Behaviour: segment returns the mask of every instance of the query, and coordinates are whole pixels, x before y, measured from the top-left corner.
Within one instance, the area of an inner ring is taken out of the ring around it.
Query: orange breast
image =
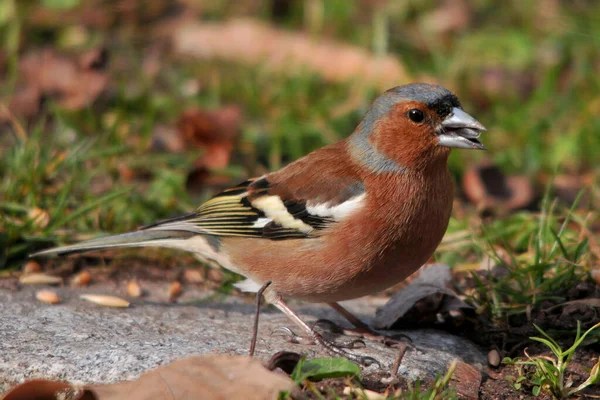
[[[449,172],[445,166],[418,173],[375,175],[365,179],[367,202],[362,210],[334,226],[317,239],[295,239],[280,241],[249,238],[224,238],[221,250],[228,254],[233,264],[248,277],[260,283],[271,280],[271,287],[283,296],[316,302],[347,300],[380,291],[401,281],[417,269],[431,256],[441,240],[447,227],[452,207],[453,187]]]

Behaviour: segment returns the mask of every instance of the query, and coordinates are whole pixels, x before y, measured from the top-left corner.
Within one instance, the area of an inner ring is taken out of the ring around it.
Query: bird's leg
[[[316,343],[322,346],[332,354],[342,356],[352,361],[357,362],[363,365],[370,365],[374,363],[380,364],[379,362],[373,358],[368,356],[359,356],[348,352],[323,338],[317,331],[301,319],[299,315],[294,312],[283,300],[280,295],[272,291],[267,291],[265,294],[265,299],[284,313],[299,327]]]
[[[337,302],[332,302],[327,304],[336,311],[352,324],[356,329],[352,330],[344,329],[340,329],[341,332],[347,335],[352,335],[362,337],[362,338],[376,340],[381,342],[388,346],[395,347],[402,343],[402,342],[393,338],[387,337],[375,331]],[[326,322],[331,323],[331,320]]]
[[[376,335],[377,333],[372,330],[368,325],[348,311],[348,310],[338,303],[336,302],[332,302],[327,304],[331,307],[341,315],[347,320],[356,328],[359,330],[370,333]]]
[[[253,331],[249,353],[249,357],[253,357],[254,355],[257,338],[258,332],[258,325],[259,321],[260,309],[262,294],[271,283],[271,281],[267,281],[258,291],[256,297],[256,304],[254,320]]]

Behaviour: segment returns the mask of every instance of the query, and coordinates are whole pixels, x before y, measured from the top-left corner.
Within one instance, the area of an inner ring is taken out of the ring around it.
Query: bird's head
[[[377,98],[350,139],[352,154],[371,169],[382,172],[415,168],[435,161],[446,160],[451,148],[475,149],[486,150],[485,146],[478,140],[485,127],[463,110],[458,98],[444,87],[421,83],[396,87],[389,90]]]

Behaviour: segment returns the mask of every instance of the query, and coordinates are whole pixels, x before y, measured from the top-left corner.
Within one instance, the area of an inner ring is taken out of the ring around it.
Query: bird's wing
[[[194,213],[181,217],[161,222],[142,228],[152,230],[178,230],[218,236],[235,236],[265,238],[274,240],[283,239],[318,237],[329,227],[346,218],[364,205],[366,196],[365,188],[357,170],[350,159],[344,143],[339,142],[320,149],[290,164],[282,169],[258,178],[246,181],[215,196],[199,207]]]
[[[249,180],[218,194],[203,204],[193,213],[184,216],[163,221],[140,228],[144,230],[179,230],[217,236],[255,237],[275,240],[318,237],[322,230],[343,219],[363,204],[365,196],[363,186],[353,181],[350,188],[345,182],[336,190],[332,190],[331,184],[326,190],[336,195],[328,200],[322,196],[313,200],[292,197],[289,193],[289,189],[280,183],[272,184],[268,176]]]

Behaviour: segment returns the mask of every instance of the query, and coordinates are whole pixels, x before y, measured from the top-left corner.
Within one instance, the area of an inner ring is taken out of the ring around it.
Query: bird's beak
[[[441,123],[440,130],[438,137],[439,141],[438,145],[447,147],[456,148],[488,150],[478,139],[482,132],[487,130],[484,126],[471,116],[464,111],[455,107],[450,115]]]

